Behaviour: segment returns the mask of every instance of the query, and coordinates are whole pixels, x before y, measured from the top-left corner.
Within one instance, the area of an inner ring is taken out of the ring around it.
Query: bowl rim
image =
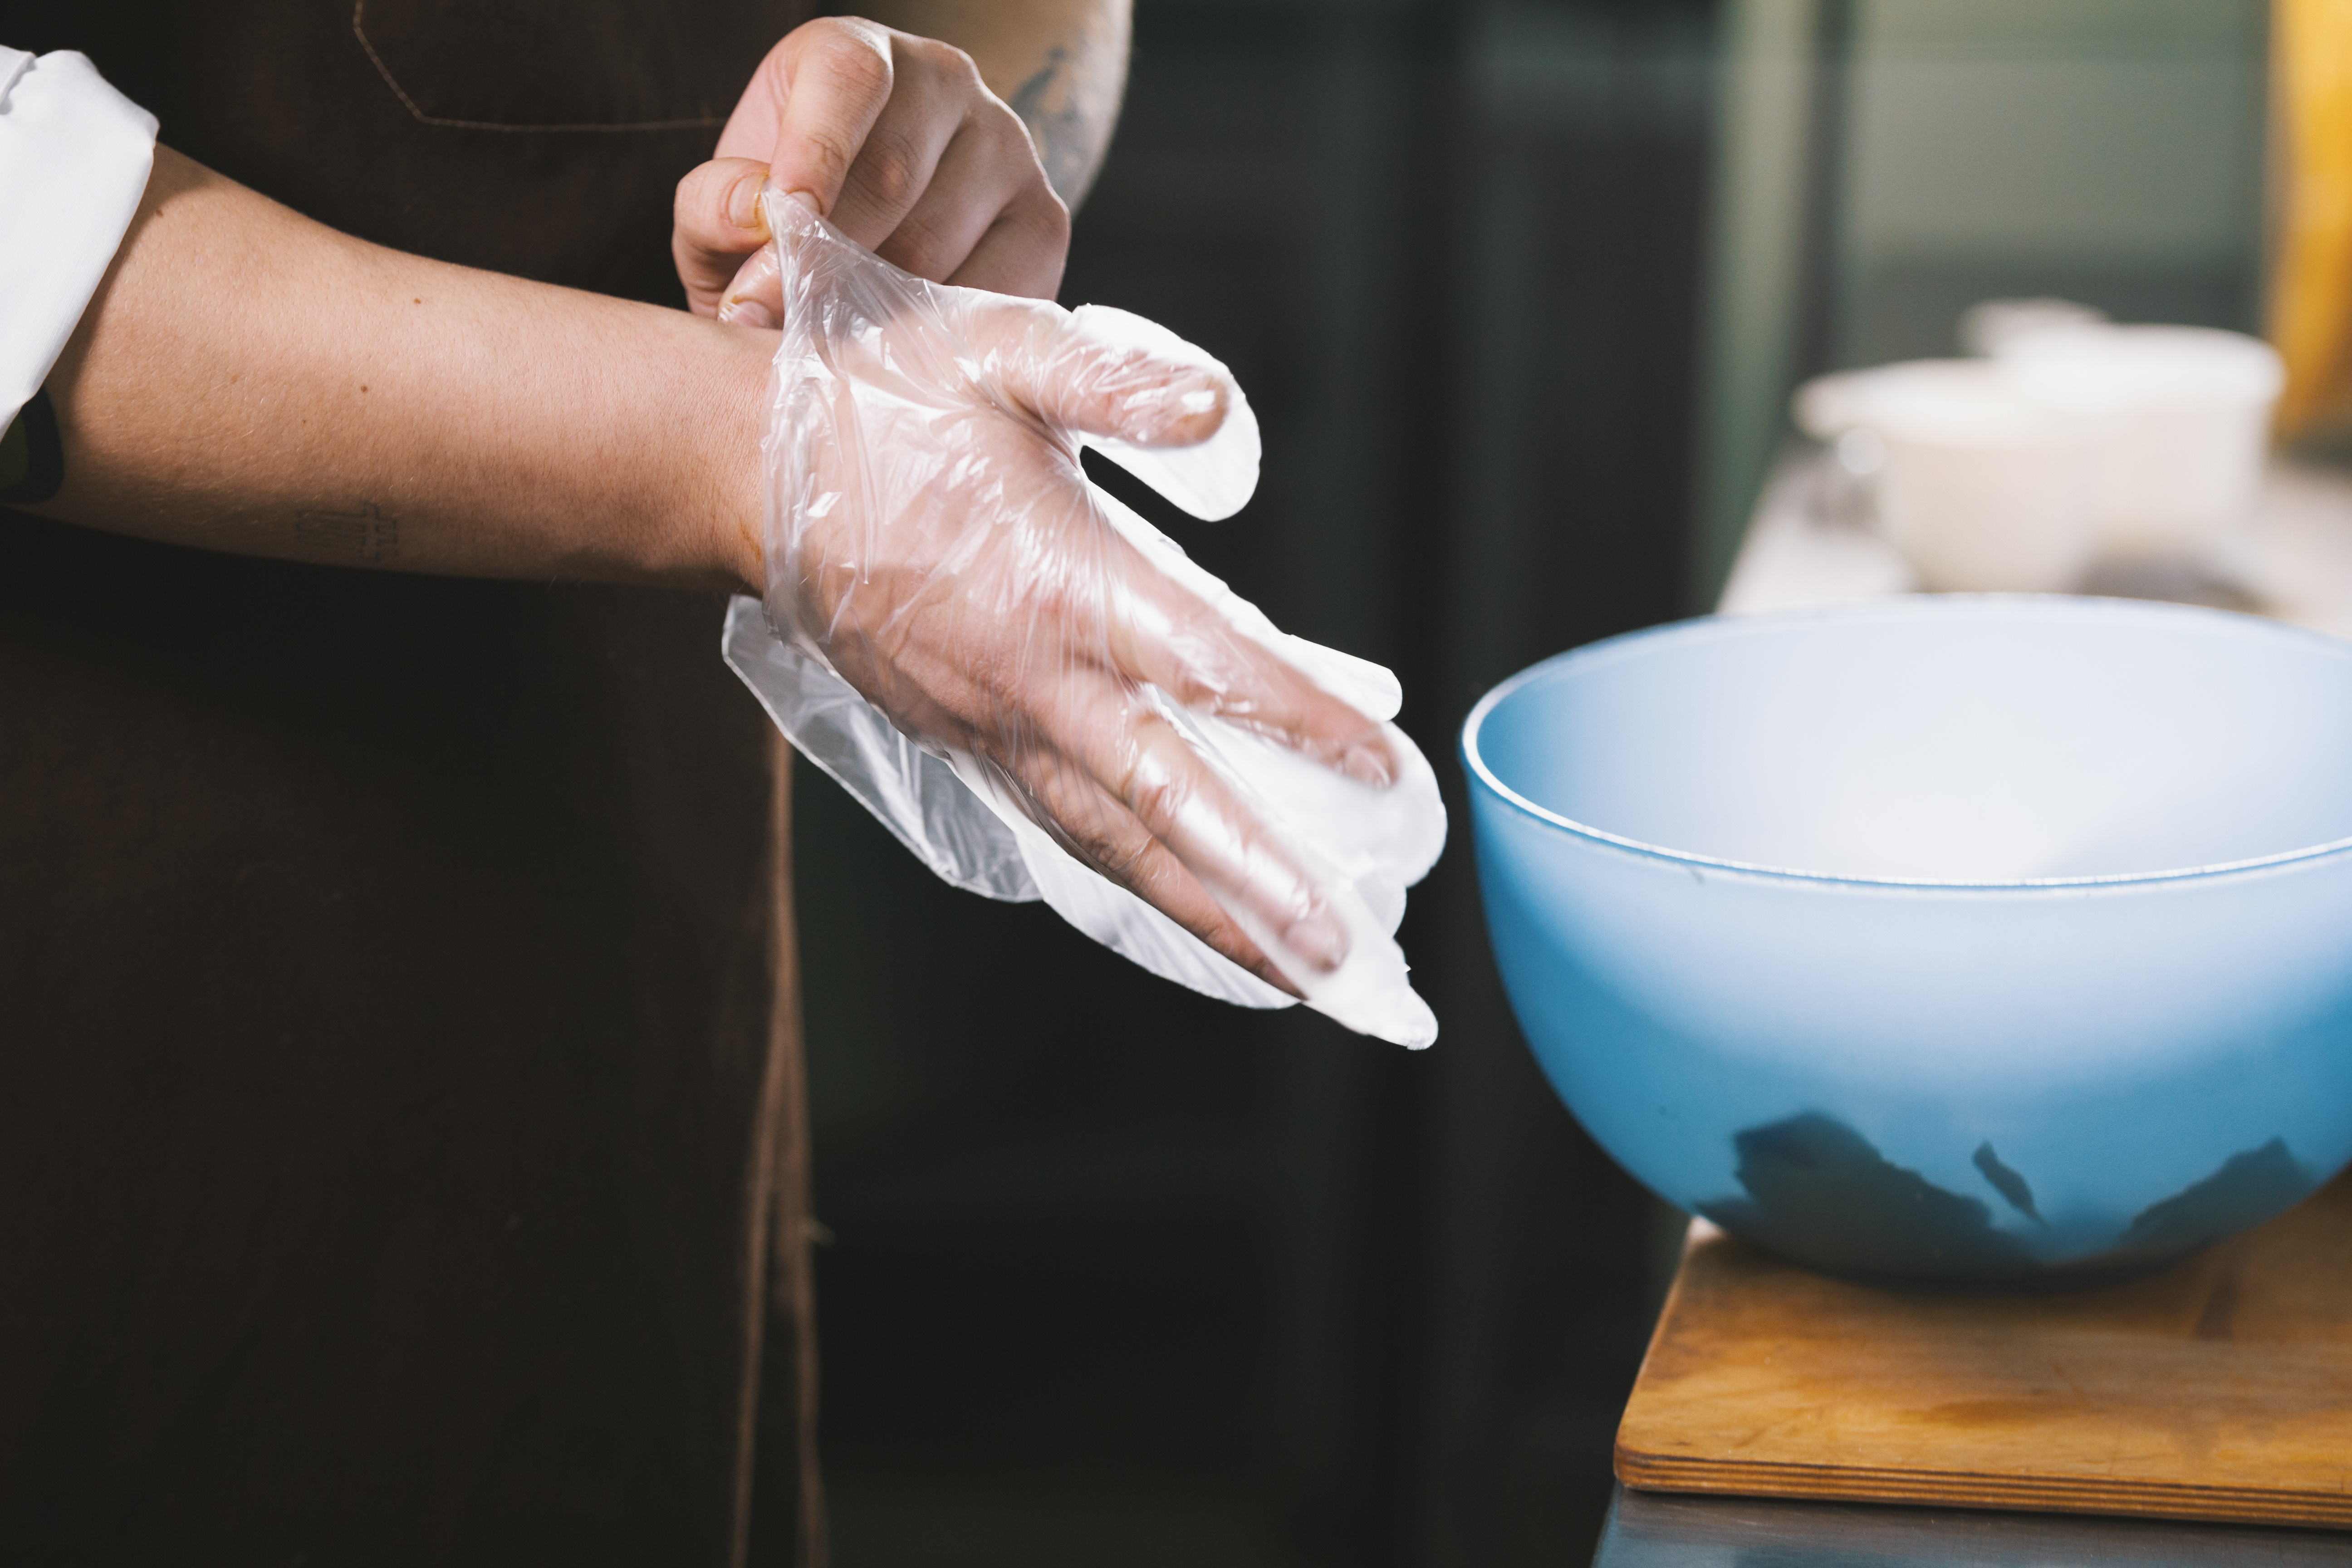
[[[2199,605],[2074,595],[1985,594],[1916,594],[1737,616],[1708,614],[1621,634],[1552,656],[1506,679],[1483,695],[1464,721],[1459,748],[1473,782],[1524,814],[1585,839],[1670,863],[1778,879],[1850,886],[1962,890],[2056,890],[2204,879],[2317,860],[2352,852],[2352,836],[2260,857],[2200,866],[2081,876],[2013,879],[1913,878],[1811,870],[1675,849],[1600,828],[1543,807],[1510,788],[1489,768],[1477,745],[1485,719],[1519,689],[1568,665],[1604,664],[1632,656],[1650,642],[1737,636],[1783,622],[1968,614],[1991,609],[2055,618],[2200,619],[2234,634],[2296,640],[2339,658],[2352,660],[2352,642],[2269,618]]]

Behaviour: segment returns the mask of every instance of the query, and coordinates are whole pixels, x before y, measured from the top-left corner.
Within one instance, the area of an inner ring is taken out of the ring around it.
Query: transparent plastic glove
[[[835,233],[799,199],[765,197],[782,331],[770,392],[765,623],[741,600],[730,619],[726,653],[790,736],[949,881],[1001,898],[1045,897],[1066,919],[1153,971],[1238,1003],[1281,1005],[1292,992],[1353,1028],[1418,1047],[1436,1033],[1392,940],[1405,894],[1443,847],[1445,817],[1427,761],[1391,722],[1401,695],[1386,670],[1284,635],[1144,521],[1087,482],[1077,451],[1091,444],[1199,517],[1230,516],[1255,487],[1257,427],[1229,373],[1202,352],[1142,319],[923,283]]]

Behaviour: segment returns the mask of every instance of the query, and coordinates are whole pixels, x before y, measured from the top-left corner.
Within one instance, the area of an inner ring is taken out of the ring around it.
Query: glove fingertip
[[[1262,448],[1258,425],[1245,397],[1234,384],[1221,426],[1207,440],[1187,447],[1145,447],[1115,438],[1095,436],[1082,437],[1084,444],[1097,450],[1190,515],[1207,521],[1220,521],[1239,512],[1253,497],[1259,476]]]

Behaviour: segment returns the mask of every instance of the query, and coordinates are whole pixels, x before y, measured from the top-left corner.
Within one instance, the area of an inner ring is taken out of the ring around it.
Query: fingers
[[[1025,128],[1011,110],[981,89],[968,101],[953,137],[939,158],[927,184],[877,250],[886,260],[920,277],[1003,293],[1048,300],[1058,287],[1070,234],[1067,209],[1052,191]]]
[[[1235,625],[1219,609],[1160,571],[1126,538],[1114,535],[1105,563],[1109,581],[1102,615],[1110,661],[1128,679],[1159,688],[1183,708],[1244,725],[1362,784],[1386,789],[1402,772],[1381,722],[1322,689],[1305,672]]]
[[[992,102],[968,55],[929,39],[897,38],[893,89],[854,157],[836,205],[824,211],[835,226],[859,243],[910,271],[928,276],[923,268],[889,252],[888,244],[920,201],[932,196],[934,207],[986,206],[992,212],[1009,194],[1007,174],[967,147],[961,159],[950,160],[950,147],[968,139],[976,107]],[[962,259],[970,246],[934,261],[950,267]]]
[[[1130,678],[1165,690],[1181,707],[1246,726],[1367,786],[1387,788],[1400,772],[1381,725],[1317,686],[1288,662],[1234,630],[1205,606],[1166,608],[1139,595],[1133,613],[1117,617],[1111,630],[1112,658]]]
[[[912,274],[946,282],[964,268],[984,239],[989,247],[969,285],[1048,298],[1058,283],[1067,245],[1067,213],[1052,191],[1026,130],[1013,111],[989,91],[969,55],[951,46],[849,18],[821,18],[794,30],[766,59],[719,140],[720,154],[768,159],[772,188],[803,194],[841,232]]]
[[[707,316],[715,314],[746,256],[761,250],[768,237],[757,198],[768,172],[766,163],[745,158],[721,158],[698,165],[679,183],[674,204],[673,252],[691,311]]]
[[[969,249],[967,257],[944,280],[958,286],[1008,295],[1051,300],[1059,290],[1070,237],[1071,220],[1067,207],[1049,185],[1041,183],[1025,189],[1005,205]]]
[[[1346,927],[1306,865],[1129,679],[1080,650],[1095,639],[1083,615],[1075,625],[1035,603],[1011,608],[1010,615],[1031,623],[1009,648],[1003,636],[1003,608],[966,623],[964,595],[957,595],[945,621],[919,628],[909,616],[892,616],[887,638],[834,647],[836,658],[860,692],[906,725],[991,760],[1035,806],[1038,818],[1076,856],[1153,905],[1229,958],[1273,984],[1297,989],[1282,973],[1326,973],[1341,964],[1350,947]]]
[[[919,278],[1047,299],[1058,287],[1068,243],[1069,214],[1053,192],[1024,125],[984,84],[970,57],[953,47],[852,18],[826,17],[796,27],[765,58],[721,133],[714,161],[691,173],[678,188],[672,248],[691,310],[736,321],[774,316],[772,310],[725,308],[735,279],[738,266],[766,240],[755,206],[755,173],[764,168],[768,188],[802,195],[842,233]]]
[[[1238,966],[1292,995],[1302,994],[1167,846],[1157,839],[1134,815],[1088,778],[1055,762],[1044,762],[1015,774],[1015,781],[1046,815],[1055,837],[1082,860],[1164,913]]]
[[[1343,963],[1349,946],[1345,926],[1308,872],[1167,721],[1146,707],[1129,683],[1108,671],[1073,672],[1060,682],[1043,736],[1058,743],[1057,752],[1129,813],[1148,837],[1164,847],[1263,950],[1269,946],[1311,972],[1328,973]],[[1150,900],[1153,890],[1135,884],[1133,871],[1117,858],[1123,845],[1100,821],[1056,811],[1055,818],[1096,864]],[[1023,774],[1050,810],[1070,789],[1066,774],[1034,763]],[[1160,904],[1198,933],[1201,923]]]
[[[841,203],[852,172],[892,96],[895,75],[893,36],[888,29],[854,18],[821,18],[794,30],[764,61],[760,73],[777,109],[770,158],[772,184],[780,191],[807,194],[822,215],[833,216]],[[751,91],[759,92],[763,83],[756,79]],[[873,243],[866,236],[852,234],[863,243]]]

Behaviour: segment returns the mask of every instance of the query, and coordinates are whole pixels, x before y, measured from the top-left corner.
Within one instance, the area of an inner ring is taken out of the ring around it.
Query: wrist
[[[684,411],[684,423],[671,449],[676,461],[665,485],[672,561],[656,566],[657,574],[757,596],[765,592],[763,494],[761,449],[770,363],[775,342],[773,333],[694,320],[696,348],[677,363],[686,379],[676,405]]]

